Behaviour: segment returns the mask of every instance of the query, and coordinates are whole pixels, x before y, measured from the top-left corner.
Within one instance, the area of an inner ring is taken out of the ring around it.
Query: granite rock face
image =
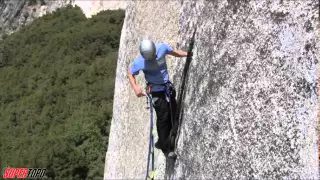
[[[181,132],[178,147],[179,158],[176,165],[175,177],[182,178],[233,178],[237,179],[248,178],[260,179],[264,178],[273,179],[283,178],[314,179],[318,178],[318,169],[316,123],[318,104],[316,90],[317,75],[316,70],[316,23],[318,10],[316,1],[226,1],[198,1],[194,3],[186,2],[182,8],[180,20],[182,34],[188,35],[190,32],[182,30],[197,26],[194,51],[195,56],[190,64],[185,90],[185,94],[182,99],[182,117]],[[197,14],[192,20],[188,21],[195,10]],[[175,82],[179,82],[180,78],[176,76]],[[182,69],[182,64],[176,69]]]
[[[93,15],[103,10],[121,9],[126,9],[126,1],[108,0],[109,1],[101,0],[44,0],[45,4],[41,4],[39,0],[37,4],[29,5],[28,0],[0,0],[0,38],[1,40],[3,35],[8,35],[20,29],[20,27],[25,26],[32,22],[33,20],[46,14],[52,12],[58,8],[64,7],[68,5],[79,6],[87,17],[89,18]]]
[[[317,125],[318,141],[318,153],[319,165],[320,163],[320,138],[319,140],[320,136],[320,110],[319,112],[320,108],[320,93],[319,95],[320,89],[320,64],[318,61],[317,66],[317,90],[318,94],[317,92],[318,98],[318,110]],[[317,43],[317,55],[318,59],[317,57],[318,60],[320,56],[319,47],[320,43]],[[318,24],[317,29],[318,39],[319,41],[320,33],[320,24]],[[320,165],[319,167],[319,174],[320,172]]]
[[[317,75],[316,67],[317,62],[318,41],[316,35],[316,22],[318,18],[318,2],[314,0],[297,1],[247,0],[224,0],[200,1],[182,1],[130,2],[127,7],[126,17],[122,33],[118,61],[114,106],[114,114],[106,159],[105,179],[132,178],[144,178],[146,171],[149,119],[145,98],[141,99],[135,97],[126,76],[129,64],[138,53],[139,40],[147,34],[156,41],[166,41],[176,48],[187,50],[194,41],[192,59],[180,58],[169,58],[168,62],[172,80],[178,89],[178,99],[181,104],[179,137],[177,143],[178,159],[174,162],[166,162],[161,153],[157,152],[157,178],[190,179],[276,179],[280,178],[299,179],[319,179],[319,169],[316,125],[318,106],[316,87]],[[143,76],[139,76],[138,81],[143,85]]]
[[[1,40],[3,35],[8,35],[18,30],[22,26],[28,25],[31,22],[36,18],[40,17],[45,14],[53,11],[60,7],[63,7],[67,5],[72,3],[72,0],[63,0],[49,1],[45,0],[45,5],[41,5],[40,2],[36,4],[32,5],[28,5],[28,1],[24,0],[0,0],[0,38]]]
[[[127,1],[125,0],[85,0],[73,0],[73,5],[75,5],[79,6],[87,17],[89,18],[99,12],[105,10],[124,9],[126,8]]]
[[[146,109],[146,98],[136,98],[129,84],[127,77],[128,68],[133,59],[138,55],[139,42],[146,37],[150,37],[154,40],[160,42],[166,42],[175,47],[178,37],[178,22],[180,5],[179,1],[165,0],[159,1],[127,1],[126,15],[121,35],[118,60],[116,78],[113,112],[113,118],[110,131],[108,149],[106,156],[105,175],[104,179],[141,179],[145,177],[147,164],[148,143],[150,120],[149,110]],[[158,172],[158,178],[163,179],[165,159],[162,154],[156,149],[156,161]],[[167,58],[170,73],[173,73],[177,64],[173,63],[174,58]],[[142,73],[136,78],[143,88],[144,85],[143,74]]]

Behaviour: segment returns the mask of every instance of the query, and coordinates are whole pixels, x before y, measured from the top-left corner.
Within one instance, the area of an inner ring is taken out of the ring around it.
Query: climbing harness
[[[151,89],[149,89],[151,88],[147,89],[147,109],[150,109],[150,128],[149,149],[148,154],[147,171],[145,180],[150,179],[152,179],[153,180],[155,175],[154,160],[154,139],[155,131],[153,127],[153,109],[152,107],[154,103],[152,97],[150,93]],[[151,171],[149,174],[150,157],[150,153],[151,155]]]
[[[169,104],[170,112],[171,118],[170,116],[172,127],[173,129],[173,115],[171,103],[171,96],[172,98],[174,88],[171,82],[170,81],[164,84],[155,84],[147,83],[147,89],[149,92],[150,93],[153,86],[164,86],[165,88],[166,89],[164,91],[166,100]]]
[[[150,130],[149,145],[148,158],[147,167],[146,180],[148,179],[152,179],[153,180],[155,176],[154,159],[155,146],[154,141],[156,133],[156,132],[153,126],[154,123],[153,118],[153,109],[154,103],[153,99],[156,97],[152,97],[151,92],[152,87],[155,86],[165,86],[165,90],[164,91],[167,103],[168,102],[169,103],[171,124],[172,126],[169,136],[169,152],[171,147],[171,146],[174,142],[171,141],[175,139],[171,137],[172,135],[172,131],[174,127],[173,119],[173,115],[171,103],[171,99],[173,92],[173,86],[171,82],[169,82],[165,84],[153,84],[147,83],[146,91],[147,97],[147,109],[150,109]],[[149,174],[150,158],[150,154],[151,156],[151,170]]]
[[[174,88],[171,82],[169,80],[167,83],[163,84],[153,84],[147,83],[147,86],[151,88],[150,89],[154,86],[164,86],[164,92],[166,99],[169,104],[170,113],[171,127],[172,127],[170,133],[169,138],[170,140],[169,145],[169,149],[170,151],[171,144],[175,142],[172,142],[170,141],[175,139],[171,137],[173,134],[172,130],[174,130],[173,115],[171,100],[173,93]]]
[[[174,123],[173,111],[172,108],[171,99],[173,95],[174,88],[173,84],[169,81],[168,82],[163,84],[159,84],[147,83],[147,91],[151,92],[152,87],[157,86],[165,87],[164,88],[164,92],[166,101],[169,103],[170,114],[171,128],[172,126],[169,136],[170,143],[169,141],[169,151],[171,148],[171,146],[174,146],[175,140],[176,139],[171,136],[175,136],[175,133],[173,131],[175,130]],[[154,101],[156,101],[155,99]]]

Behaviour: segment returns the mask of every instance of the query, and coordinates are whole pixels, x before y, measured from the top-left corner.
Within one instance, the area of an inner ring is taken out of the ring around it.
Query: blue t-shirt
[[[165,43],[157,43],[155,44],[156,48],[156,59],[154,60],[146,60],[140,55],[134,59],[130,71],[133,75],[138,75],[141,69],[144,72],[145,78],[148,83],[155,84],[163,84],[168,82],[169,80],[169,75],[167,69],[165,55],[173,51],[172,47]],[[165,87],[159,86],[153,86],[152,91],[154,92],[159,91],[163,91]]]

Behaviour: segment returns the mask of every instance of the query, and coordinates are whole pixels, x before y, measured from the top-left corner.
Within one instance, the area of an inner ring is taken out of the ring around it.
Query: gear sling
[[[173,95],[174,88],[171,82],[167,82],[169,83],[161,84],[155,84],[147,83],[146,91],[147,97],[147,107],[148,105],[150,106],[146,108],[151,110],[150,111],[150,129],[149,146],[148,157],[147,168],[146,179],[151,178],[149,179],[153,179],[155,175],[154,162],[154,150],[155,146],[154,141],[155,130],[153,128],[153,122],[154,124],[153,117],[153,108],[151,107],[155,107],[155,106],[152,95],[151,94],[151,90],[153,86],[163,86],[165,87],[164,92],[165,98],[166,100],[169,104],[170,113],[171,127],[169,135],[169,152],[171,148],[171,146],[173,147],[174,142],[174,138],[172,138],[174,126],[173,118],[173,112],[172,108],[171,99]],[[151,153],[151,168],[152,168],[150,173],[149,175],[150,155]]]

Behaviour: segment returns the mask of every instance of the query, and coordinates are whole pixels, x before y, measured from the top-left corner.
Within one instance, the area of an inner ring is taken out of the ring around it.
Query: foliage
[[[38,4],[38,1],[36,0],[27,0],[27,5],[29,6]],[[46,5],[46,2],[43,0],[41,0],[39,1],[40,5]]]
[[[40,4],[42,5],[46,5],[46,2],[44,0],[40,0]]]
[[[101,12],[88,20],[79,7],[68,6],[57,10],[38,19],[34,20],[31,24],[12,34],[0,42],[0,141],[0,168],[8,166],[12,167],[47,168],[47,176],[51,179],[103,179],[104,159],[107,148],[107,143],[112,110],[117,55],[121,30],[125,12],[121,10],[110,10]]]
[[[37,0],[29,0],[27,1],[29,6],[32,5],[33,5],[37,4]]]

